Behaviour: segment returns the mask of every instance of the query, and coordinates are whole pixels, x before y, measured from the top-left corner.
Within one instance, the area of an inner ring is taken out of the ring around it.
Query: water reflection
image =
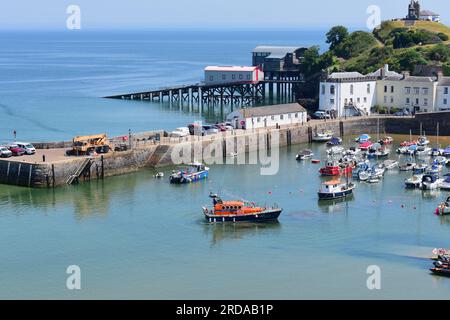
[[[335,213],[342,213],[348,214],[350,209],[350,203],[351,203],[355,200],[355,196],[353,194],[346,198],[337,199],[333,200],[318,200],[318,206],[320,210],[324,213],[332,214]]]
[[[224,241],[241,240],[247,237],[256,236],[276,236],[281,230],[281,224],[277,221],[272,222],[258,223],[220,223],[212,224],[204,223],[203,230],[204,234],[210,237],[211,246],[217,246],[220,242]]]

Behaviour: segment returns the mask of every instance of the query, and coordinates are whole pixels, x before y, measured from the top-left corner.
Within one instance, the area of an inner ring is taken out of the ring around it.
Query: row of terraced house
[[[407,71],[401,74],[388,70],[390,66],[386,65],[373,73],[365,75],[355,72],[338,72],[330,74],[321,81],[319,96],[319,110],[334,113],[338,116],[350,116],[358,114],[370,114],[375,106],[385,107],[389,110],[396,109],[408,110],[410,112],[425,112],[450,110],[450,77],[444,77],[441,72],[436,76],[411,76]]]

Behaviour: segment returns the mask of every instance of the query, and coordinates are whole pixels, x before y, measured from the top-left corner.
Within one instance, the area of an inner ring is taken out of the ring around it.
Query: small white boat
[[[422,183],[421,188],[424,190],[434,190],[439,188],[441,184],[444,180],[436,175],[434,174],[424,174],[422,178]]]
[[[420,146],[427,146],[430,142],[427,138],[426,136],[420,136],[417,141],[417,145]]]
[[[296,160],[304,160],[312,158],[314,155],[314,153],[310,150],[308,149],[307,149],[300,151],[296,156]]]
[[[418,156],[424,156],[429,155],[429,154],[432,150],[431,148],[424,146],[418,146],[416,150],[415,149],[415,154]]]
[[[441,182],[440,189],[445,190],[446,190],[450,191],[450,174],[445,174],[444,177],[443,181]]]
[[[398,161],[394,160],[385,160],[383,163],[385,167],[387,170],[391,170],[398,167],[399,165]]]
[[[429,153],[429,155],[433,157],[442,156],[444,152],[444,149],[436,148],[432,149]]]
[[[316,142],[327,142],[332,139],[333,135],[333,132],[329,131],[325,131],[316,133],[312,138],[312,140]]]
[[[164,173],[163,172],[159,172],[155,174],[154,177],[157,178],[163,178],[164,177]]]
[[[445,202],[440,204],[436,209],[435,214],[440,216],[449,215],[450,213],[450,198],[449,196]]]
[[[382,180],[378,177],[370,177],[367,181],[368,183],[372,183],[371,184],[380,182]]]
[[[328,155],[338,155],[343,153],[344,149],[343,147],[337,146],[333,146],[333,147],[329,149],[326,151]]]
[[[412,189],[421,188],[422,184],[423,174],[414,174],[411,178],[405,179],[405,184],[406,188]]]
[[[416,163],[412,162],[408,162],[403,164],[402,163],[399,167],[399,170],[402,171],[413,171],[416,165]]]

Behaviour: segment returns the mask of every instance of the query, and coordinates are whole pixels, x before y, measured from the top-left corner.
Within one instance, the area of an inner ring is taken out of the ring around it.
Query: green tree
[[[433,47],[428,51],[427,55],[430,60],[432,60],[442,62],[446,62],[448,59],[450,55],[450,49],[447,45],[440,44]]]
[[[334,26],[326,35],[327,39],[326,43],[330,44],[330,50],[333,50],[346,39],[349,35],[348,29],[346,27],[342,26]]]

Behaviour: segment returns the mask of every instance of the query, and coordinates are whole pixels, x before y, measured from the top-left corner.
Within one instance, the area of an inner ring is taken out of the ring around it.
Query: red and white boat
[[[374,144],[370,141],[368,141],[361,143],[359,146],[360,150],[365,151],[366,151]]]
[[[351,174],[353,169],[351,166],[345,165],[341,165],[335,162],[328,162],[325,167],[322,167],[319,171],[320,174],[324,176],[332,176],[349,175]]]
[[[389,145],[393,143],[394,139],[392,138],[393,137],[387,136],[383,138],[379,141],[380,144],[385,145]]]
[[[401,145],[399,146],[404,147],[408,147],[413,145],[417,145],[418,142],[416,141],[405,141],[399,144]]]

